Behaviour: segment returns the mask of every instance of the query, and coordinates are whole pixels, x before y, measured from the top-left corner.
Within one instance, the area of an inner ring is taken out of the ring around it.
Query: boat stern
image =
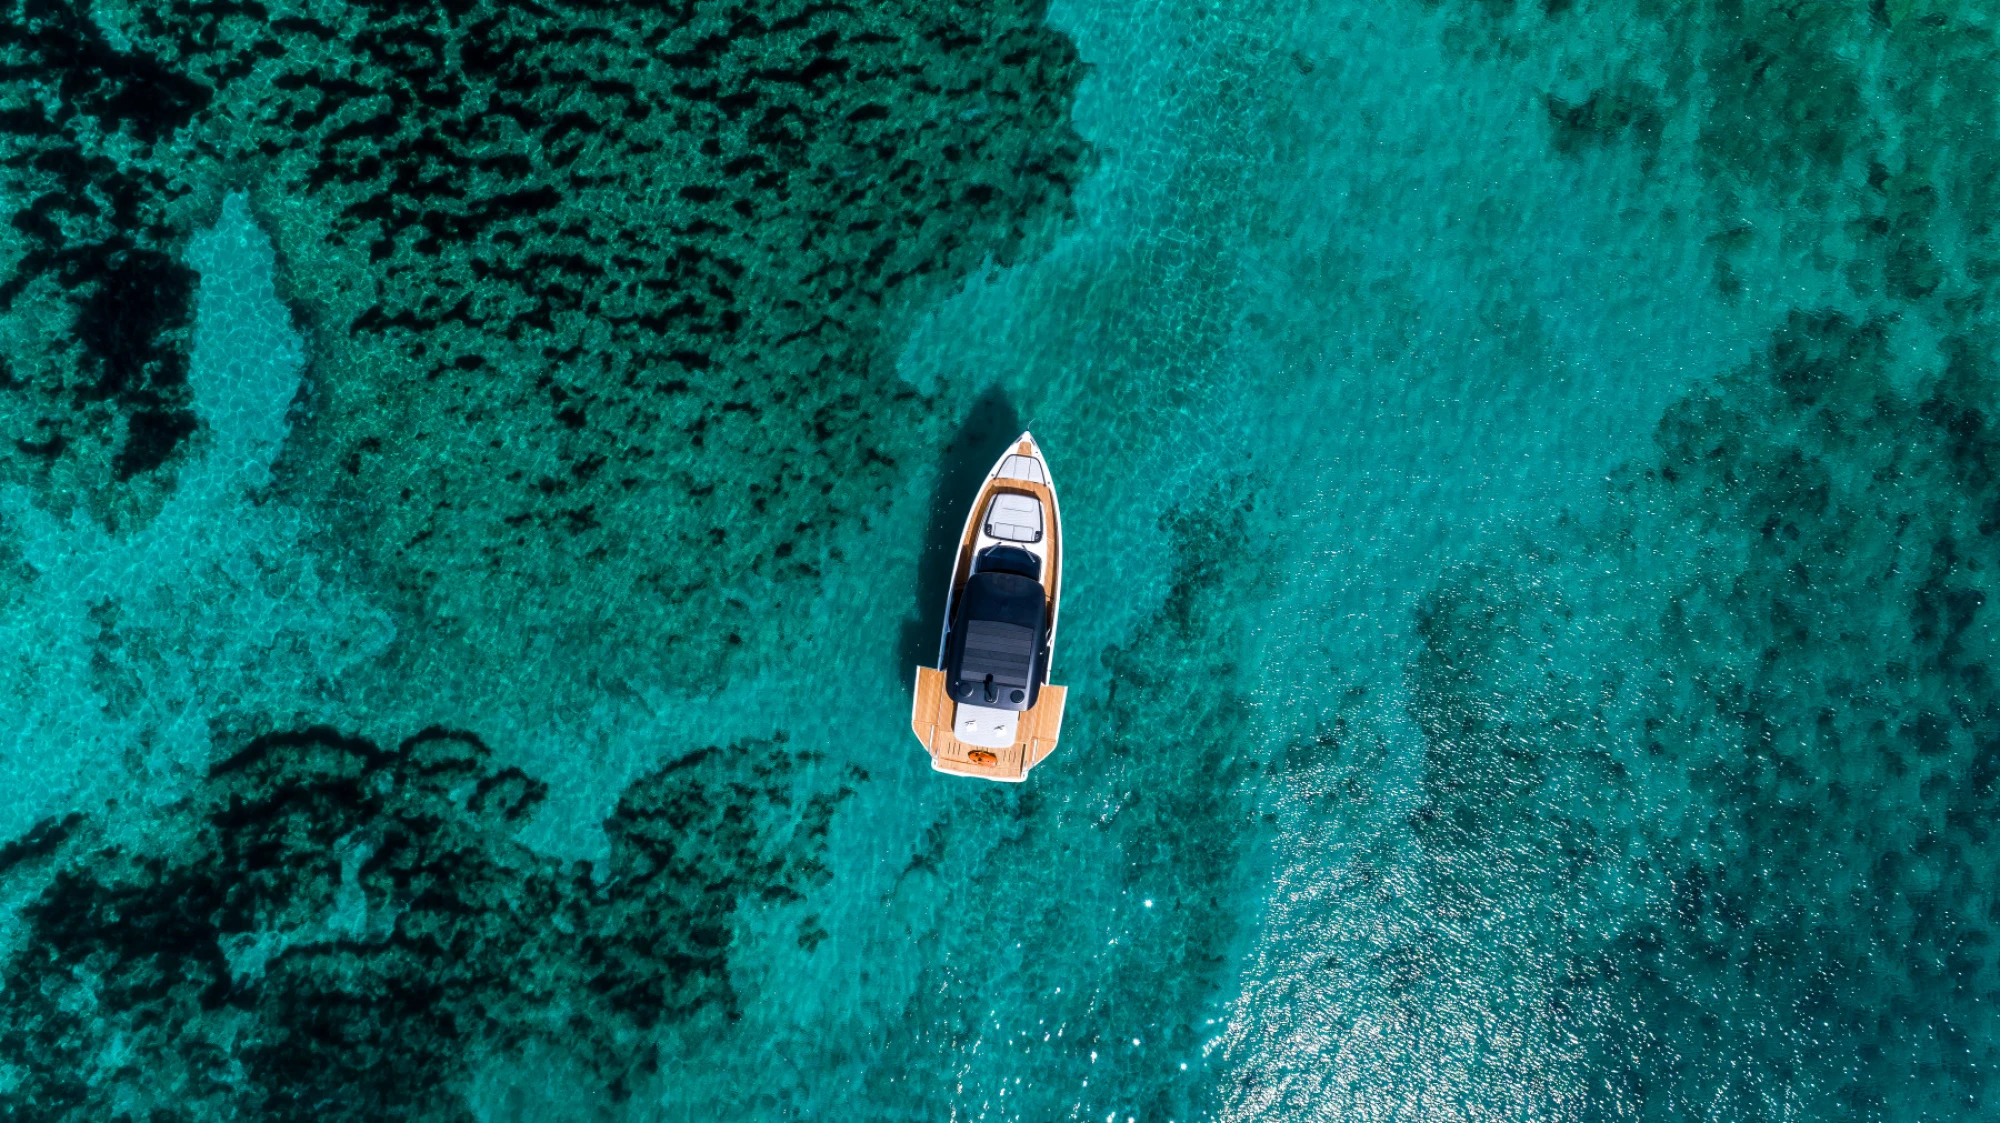
[[[1005,743],[990,743],[998,738],[979,737],[985,744],[963,741],[956,735],[960,709],[945,692],[945,671],[921,666],[917,668],[911,728],[930,754],[933,769],[942,773],[1008,782],[1024,782],[1029,771],[1053,752],[1059,736],[1067,689],[1061,686],[1043,685],[1033,707],[1015,715],[1012,739]]]

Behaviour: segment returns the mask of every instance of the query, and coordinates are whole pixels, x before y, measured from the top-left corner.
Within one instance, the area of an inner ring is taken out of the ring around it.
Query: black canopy
[[[1041,583],[1016,573],[990,571],[974,573],[967,581],[955,615],[948,654],[947,690],[955,701],[993,708],[1021,711],[1030,708],[1037,698],[1048,603]]]

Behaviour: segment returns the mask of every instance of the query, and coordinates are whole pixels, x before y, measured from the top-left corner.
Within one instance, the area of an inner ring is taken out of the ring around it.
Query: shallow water
[[[17,452],[0,475],[0,777],[0,1113],[10,1118],[903,1119],[1976,1119],[1995,1112],[2000,697],[1987,604],[2000,511],[1992,284],[2000,274],[2000,24],[1976,6],[1542,3],[1159,3],[846,10],[444,5],[436,12],[179,4],[10,10],[0,52],[38,80],[7,105],[0,423]],[[909,667],[935,643],[939,569],[971,482],[1022,427],[1050,451],[1071,541],[1057,679],[1072,691],[1061,748],[1019,788],[932,774],[905,725]]]

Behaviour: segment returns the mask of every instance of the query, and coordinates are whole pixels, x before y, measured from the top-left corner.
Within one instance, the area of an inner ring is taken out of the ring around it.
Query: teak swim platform
[[[1059,735],[1067,689],[1048,684],[1060,596],[1062,556],[1060,518],[1051,473],[1031,434],[1024,432],[988,472],[972,504],[955,557],[937,666],[917,668],[912,726],[938,772],[1018,783],[1054,749]]]

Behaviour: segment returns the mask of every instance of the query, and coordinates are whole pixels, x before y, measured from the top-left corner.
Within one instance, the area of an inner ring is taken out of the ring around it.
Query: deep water
[[[718,3],[7,0],[0,8],[0,1002],[0,1119],[608,1120],[1976,1120],[2000,1110],[2000,428],[2000,16],[1978,3],[1538,0]],[[1030,426],[1052,456],[1071,546],[1055,675],[1072,693],[1060,749],[1018,788],[936,776],[907,728],[910,667],[932,654],[959,504],[1008,438]]]

